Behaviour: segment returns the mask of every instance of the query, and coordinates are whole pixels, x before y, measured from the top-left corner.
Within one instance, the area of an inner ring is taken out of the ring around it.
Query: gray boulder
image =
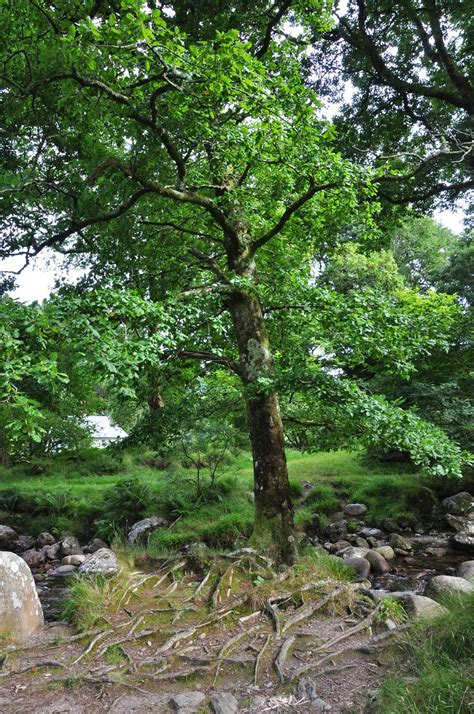
[[[458,532],[465,532],[470,534],[474,534],[474,516],[467,516],[465,517],[448,514],[445,517],[448,524],[451,528]]]
[[[444,512],[454,515],[462,516],[474,510],[474,498],[469,492],[461,492],[446,498],[442,502]]]
[[[48,546],[43,546],[42,552],[47,560],[52,561],[59,559],[61,547],[60,543],[55,543]]]
[[[0,634],[11,639],[21,640],[27,638],[37,629],[43,626],[44,622],[43,614],[33,577],[29,568],[25,561],[17,555],[10,552],[0,552]]]
[[[56,540],[54,536],[48,532],[41,532],[37,537],[36,542],[37,548],[41,548],[45,546],[49,546],[55,544]]]
[[[78,566],[82,565],[85,561],[86,560],[86,556],[82,554],[74,554],[76,555],[72,555],[64,557],[61,562],[62,565],[67,565]]]
[[[75,536],[65,536],[60,542],[60,554],[62,558],[69,555],[80,554],[82,553],[82,549],[78,540]]]
[[[206,695],[201,692],[196,691],[194,692],[188,692],[175,695],[169,700],[169,704],[172,708],[172,709],[180,714],[193,714],[199,710],[206,701]]]
[[[341,521],[334,522],[326,526],[323,532],[324,536],[332,543],[345,539],[347,535],[347,523],[343,520]]]
[[[367,548],[354,547],[350,547],[339,553],[345,560],[351,558],[364,558],[369,549]]]
[[[419,595],[412,592],[391,592],[390,597],[401,603],[408,616],[413,619],[432,619],[447,612],[447,609],[434,600],[428,597]]]
[[[128,534],[127,539],[132,544],[139,542],[146,542],[153,531],[154,531],[160,528],[168,527],[169,523],[166,519],[158,516],[151,516],[140,521],[134,524]]]
[[[390,571],[390,566],[386,560],[381,554],[371,550],[366,553],[365,558],[369,563],[371,572],[375,574],[382,574],[386,573]]]
[[[384,538],[384,534],[382,530],[375,528],[366,527],[361,529],[358,533],[359,536],[368,540],[372,538],[377,539],[375,540],[380,540]]]
[[[389,539],[389,543],[392,548],[407,551],[412,551],[412,545],[411,541],[407,538],[399,534],[393,533]]]
[[[8,526],[4,525],[0,525],[0,549],[4,550],[13,545],[17,541],[19,536],[13,529]]]
[[[76,570],[75,566],[71,564],[62,564],[55,568],[51,573],[52,576],[59,577],[67,577],[75,574]]]
[[[392,518],[387,518],[383,520],[382,525],[385,530],[389,533],[398,532],[400,528],[400,526],[397,520]]]
[[[369,577],[370,569],[370,564],[366,558],[359,558],[344,558],[344,563],[352,568],[356,572],[360,579],[365,580]]]
[[[339,553],[339,552],[351,547],[351,545],[349,541],[345,540],[340,540],[335,543],[331,543],[329,547],[330,552],[333,553]]]
[[[461,577],[450,576],[446,575],[440,575],[432,578],[425,591],[425,595],[437,601],[448,595],[462,594],[467,593],[474,592],[474,585],[467,580]]]
[[[84,553],[89,553],[87,554],[93,553],[100,549],[109,547],[106,542],[99,538],[93,538],[83,549]]]
[[[79,568],[79,573],[83,575],[113,575],[119,572],[120,567],[117,559],[113,551],[107,548],[102,548],[91,555]]]
[[[211,696],[211,709],[216,714],[238,714],[239,710],[238,700],[229,692],[223,691],[225,692],[217,692]]]
[[[31,568],[37,568],[41,566],[45,563],[45,556],[43,552],[35,549],[31,549],[22,553],[21,557],[27,564]]]
[[[472,534],[466,533],[457,533],[450,539],[450,543],[453,549],[468,553],[474,554],[474,535]]]
[[[474,560],[469,560],[471,561],[466,561],[461,564],[458,569],[457,573],[458,577],[464,578],[470,582],[474,583]]]
[[[18,553],[22,553],[30,549],[34,548],[35,544],[35,539],[28,535],[20,535],[16,541],[10,545],[11,551]]]
[[[394,559],[395,557],[395,553],[392,547],[388,545],[384,546],[378,546],[378,547],[374,549],[374,552],[378,553],[383,556],[383,557],[386,561],[390,561]]]
[[[352,503],[346,505],[343,510],[346,515],[353,517],[362,515],[367,512],[367,506],[363,504],[357,503]]]

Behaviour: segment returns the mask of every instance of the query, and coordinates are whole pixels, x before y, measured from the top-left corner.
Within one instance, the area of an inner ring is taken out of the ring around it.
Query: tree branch
[[[253,242],[252,247],[253,253],[268,242],[276,235],[281,232],[292,216],[317,193],[334,188],[338,185],[335,181],[320,185],[316,185],[311,177],[309,189],[292,203],[286,209],[274,227]]]

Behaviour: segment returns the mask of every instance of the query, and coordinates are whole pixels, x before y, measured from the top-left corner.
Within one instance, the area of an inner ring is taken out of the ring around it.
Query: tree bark
[[[251,446],[253,455],[255,506],[255,521],[251,544],[259,549],[264,550],[279,563],[292,564],[297,555],[284,440],[283,426],[277,395],[270,380],[273,374],[273,361],[259,297],[250,290],[239,289],[232,292],[229,301],[229,309],[232,317],[240,358],[241,375],[245,388]],[[252,260],[243,266],[241,262],[232,266],[241,276],[256,282],[255,266]],[[262,381],[269,378],[268,387]]]

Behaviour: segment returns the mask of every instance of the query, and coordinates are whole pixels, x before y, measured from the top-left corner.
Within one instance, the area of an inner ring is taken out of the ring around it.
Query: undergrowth
[[[448,611],[429,624],[421,623],[413,629],[400,647],[400,658],[402,662],[410,661],[410,667],[404,676],[393,677],[387,680],[382,691],[379,710],[381,714],[433,714],[467,714],[472,711],[474,699],[474,619],[472,615],[474,611],[474,594],[452,597],[445,601]]]

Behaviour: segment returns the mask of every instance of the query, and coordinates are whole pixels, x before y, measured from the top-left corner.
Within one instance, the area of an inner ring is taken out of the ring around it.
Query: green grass
[[[449,611],[432,623],[421,623],[408,636],[401,648],[401,662],[410,661],[410,668],[404,677],[395,677],[388,679],[382,690],[378,711],[382,714],[433,714],[467,714],[473,710],[474,698],[474,595],[451,598],[445,603]]]
[[[152,455],[133,451],[117,455],[90,450],[75,457],[61,455],[55,458],[38,460],[31,464],[0,469],[0,521],[33,535],[45,530],[57,535],[63,530],[70,530],[83,539],[98,535],[112,541],[116,533],[123,533],[139,518],[156,513],[164,515],[175,522],[171,529],[155,533],[150,542],[150,549],[157,553],[175,550],[192,541],[202,540],[211,548],[227,548],[248,536],[252,527],[253,513],[251,456],[245,452],[239,455],[218,481],[217,487],[209,495],[209,503],[198,502],[189,483],[193,473],[173,463],[166,471],[152,467]],[[307,454],[289,450],[288,459],[292,493],[296,506],[295,520],[300,529],[318,520],[322,526],[329,514],[338,508],[341,498],[366,503],[369,509],[365,519],[369,524],[377,524],[384,518],[414,513],[419,517],[430,513],[437,496],[432,489],[437,486],[406,467],[366,465],[356,455],[345,451]],[[304,499],[304,482],[309,482],[315,486],[308,496]],[[461,489],[462,484],[450,482],[451,493]]]

